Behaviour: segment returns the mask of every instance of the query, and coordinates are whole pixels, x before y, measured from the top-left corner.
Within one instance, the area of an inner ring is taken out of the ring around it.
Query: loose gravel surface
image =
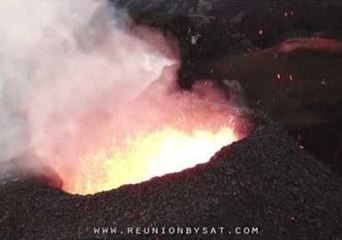
[[[224,148],[213,157],[210,162],[182,172],[153,179],[142,184],[125,186],[118,189],[90,196],[71,196],[59,190],[51,188],[33,178],[13,178],[0,186],[0,240],[23,239],[27,240],[82,239],[203,239],[258,239],[297,240],[304,239],[335,240],[342,239],[342,180],[318,161],[309,156],[278,124],[270,123],[266,126],[261,127],[248,137],[238,142]],[[149,235],[127,234],[129,227],[165,227],[169,231],[178,226],[187,227],[201,227],[200,233],[191,235],[181,234],[174,235],[166,234]],[[117,234],[95,234],[97,227],[116,229]],[[205,234],[204,227],[216,227],[216,234]],[[240,228],[250,230],[250,234],[237,234]],[[223,235],[218,231],[218,227],[224,227]]]

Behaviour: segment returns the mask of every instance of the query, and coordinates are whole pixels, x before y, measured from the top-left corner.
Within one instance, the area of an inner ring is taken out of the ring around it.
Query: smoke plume
[[[228,114],[223,96],[209,84],[196,85],[193,93],[183,93],[178,90],[176,84],[176,73],[178,68],[177,49],[160,35],[144,28],[134,26],[125,12],[116,10],[104,0],[1,0],[0,5],[0,127],[0,161],[4,162],[25,155],[25,163],[36,171],[42,171],[39,166],[48,166],[66,175],[73,174],[76,166],[82,157],[99,146],[122,144],[122,140],[137,132],[161,127],[166,124],[187,128],[192,128],[191,118],[201,119],[203,125],[212,123],[214,117],[215,124],[226,122]]]

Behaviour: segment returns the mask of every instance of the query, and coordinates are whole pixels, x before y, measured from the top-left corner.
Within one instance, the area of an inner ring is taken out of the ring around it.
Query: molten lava
[[[209,160],[212,155],[222,147],[237,139],[231,119],[239,117],[234,113],[236,105],[231,99],[237,99],[235,91],[223,91],[211,81],[205,82],[203,78],[193,84],[190,92],[179,88],[179,71],[182,61],[178,41],[167,33],[159,33],[149,27],[135,26],[133,19],[106,0],[69,0],[47,1],[23,0],[1,0],[0,8],[1,12],[0,31],[3,38],[0,47],[0,125],[1,129],[0,142],[0,160],[10,160],[22,155],[28,156],[25,165],[28,171],[48,181],[56,179],[56,185],[71,193],[82,194],[89,194],[117,188],[125,184],[139,183],[155,177],[189,168]]]
[[[231,128],[226,126],[216,130],[205,129],[188,132],[169,127],[164,128],[158,131],[141,133],[127,139],[119,148],[116,146],[103,147],[84,157],[81,162],[78,173],[71,179],[66,179],[64,186],[64,190],[71,193],[84,194],[90,194],[117,188],[126,184],[133,184],[145,181],[154,177],[176,172],[193,167],[198,164],[207,162],[220,148],[229,144],[238,139],[234,132]]]

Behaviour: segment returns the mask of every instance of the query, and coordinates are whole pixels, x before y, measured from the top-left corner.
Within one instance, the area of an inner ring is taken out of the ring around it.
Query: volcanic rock
[[[70,195],[31,178],[11,180],[1,186],[0,209],[0,239],[23,239],[27,240],[46,239],[177,239],[292,239],[326,239],[337,240],[342,238],[342,180],[318,161],[309,156],[287,133],[280,124],[270,123],[258,128],[248,137],[222,149],[207,163],[182,172],[156,178],[140,184],[123,186],[119,189],[87,196]],[[130,227],[224,227],[226,233],[213,235],[129,235],[120,233]],[[235,233],[236,227],[258,227],[259,234],[241,235]],[[97,234],[93,231],[98,227],[115,227],[121,231],[117,234]]]

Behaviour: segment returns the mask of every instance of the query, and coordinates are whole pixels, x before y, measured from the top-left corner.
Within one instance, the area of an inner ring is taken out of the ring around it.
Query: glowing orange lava
[[[84,157],[80,163],[79,170],[74,177],[70,178],[70,183],[67,178],[63,187],[65,191],[77,194],[90,194],[117,188],[123,185],[138,183],[148,180],[154,177],[176,172],[193,167],[198,164],[207,162],[222,147],[230,144],[238,139],[232,128],[226,126],[216,130],[202,129],[189,132],[171,127],[166,127],[160,130],[153,132],[142,132],[136,135],[127,139],[120,147],[116,146],[103,147]]]

